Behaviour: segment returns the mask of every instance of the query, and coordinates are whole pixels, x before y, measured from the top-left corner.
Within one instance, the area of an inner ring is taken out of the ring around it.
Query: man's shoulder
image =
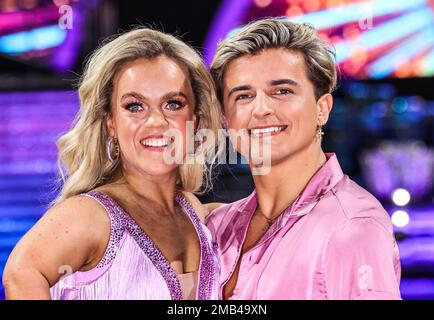
[[[251,198],[252,194],[251,195],[233,202],[224,204],[215,209],[209,213],[206,219],[206,223],[207,225],[211,224],[215,225],[219,224],[224,220],[229,220],[241,209],[246,205],[250,198]]]
[[[376,220],[389,228],[390,223],[390,219],[388,214],[378,199],[368,191],[359,185],[347,176],[339,183],[337,187],[332,190],[333,194],[337,201],[336,203],[340,208],[345,219],[370,218]]]

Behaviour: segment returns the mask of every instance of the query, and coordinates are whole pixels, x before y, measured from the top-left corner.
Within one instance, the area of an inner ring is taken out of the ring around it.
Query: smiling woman
[[[218,265],[209,232],[203,224],[204,209],[193,193],[209,183],[203,179],[208,169],[204,163],[167,163],[163,158],[164,151],[172,145],[183,146],[186,142],[186,124],[193,121],[196,131],[205,128],[218,134],[221,119],[220,108],[211,79],[199,55],[186,44],[172,36],[148,29],[139,29],[124,34],[106,43],[93,54],[86,67],[79,89],[81,108],[72,129],[59,139],[59,166],[64,182],[61,192],[52,207],[18,244],[9,258],[3,278],[7,298],[66,299],[217,299]],[[209,141],[195,146],[202,154],[214,153],[215,145]],[[178,131],[178,139],[168,136],[168,130]],[[187,149],[182,148],[184,158]]]
[[[108,135],[116,140],[124,154],[123,163],[139,173],[146,167],[144,174],[161,175],[178,168],[176,163],[167,163],[163,154],[172,144],[179,144],[182,150],[186,150],[186,126],[189,121],[195,121],[196,117],[194,111],[195,102],[193,90],[188,77],[188,72],[177,62],[172,59],[162,55],[152,59],[138,59],[125,64],[115,76],[112,99],[112,116],[107,118]],[[178,132],[175,139],[168,135],[169,130]]]

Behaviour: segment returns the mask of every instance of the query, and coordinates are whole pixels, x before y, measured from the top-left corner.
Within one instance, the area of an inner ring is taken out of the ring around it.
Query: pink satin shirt
[[[343,174],[335,154],[327,154],[328,160],[312,178],[297,200],[277,219],[256,245],[242,256],[237,284],[231,299],[401,299],[399,288],[401,271],[398,248],[394,236],[390,218],[379,202],[368,192]],[[257,206],[256,191],[249,196],[233,203],[219,207],[208,216],[207,225],[213,235],[214,244],[217,248],[221,269],[219,285],[219,297],[223,297],[222,290],[236,268],[249,224]]]

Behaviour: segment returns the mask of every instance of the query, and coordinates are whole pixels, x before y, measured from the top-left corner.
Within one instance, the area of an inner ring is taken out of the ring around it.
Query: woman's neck
[[[111,183],[113,186],[117,185],[123,187],[124,191],[128,193],[126,197],[138,204],[145,204],[151,202],[158,205],[159,207],[164,208],[164,211],[174,213],[175,211],[174,195],[176,188],[177,172],[174,171],[166,175],[157,176],[153,176],[145,174],[132,172],[128,170],[123,169],[121,174],[118,179],[117,179]]]

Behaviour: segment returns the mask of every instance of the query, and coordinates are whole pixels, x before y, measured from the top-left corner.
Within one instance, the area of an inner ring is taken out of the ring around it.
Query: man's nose
[[[253,103],[254,103],[252,114],[255,118],[262,118],[266,116],[274,113],[274,109],[272,105],[272,103],[264,93],[258,93],[255,98]]]

